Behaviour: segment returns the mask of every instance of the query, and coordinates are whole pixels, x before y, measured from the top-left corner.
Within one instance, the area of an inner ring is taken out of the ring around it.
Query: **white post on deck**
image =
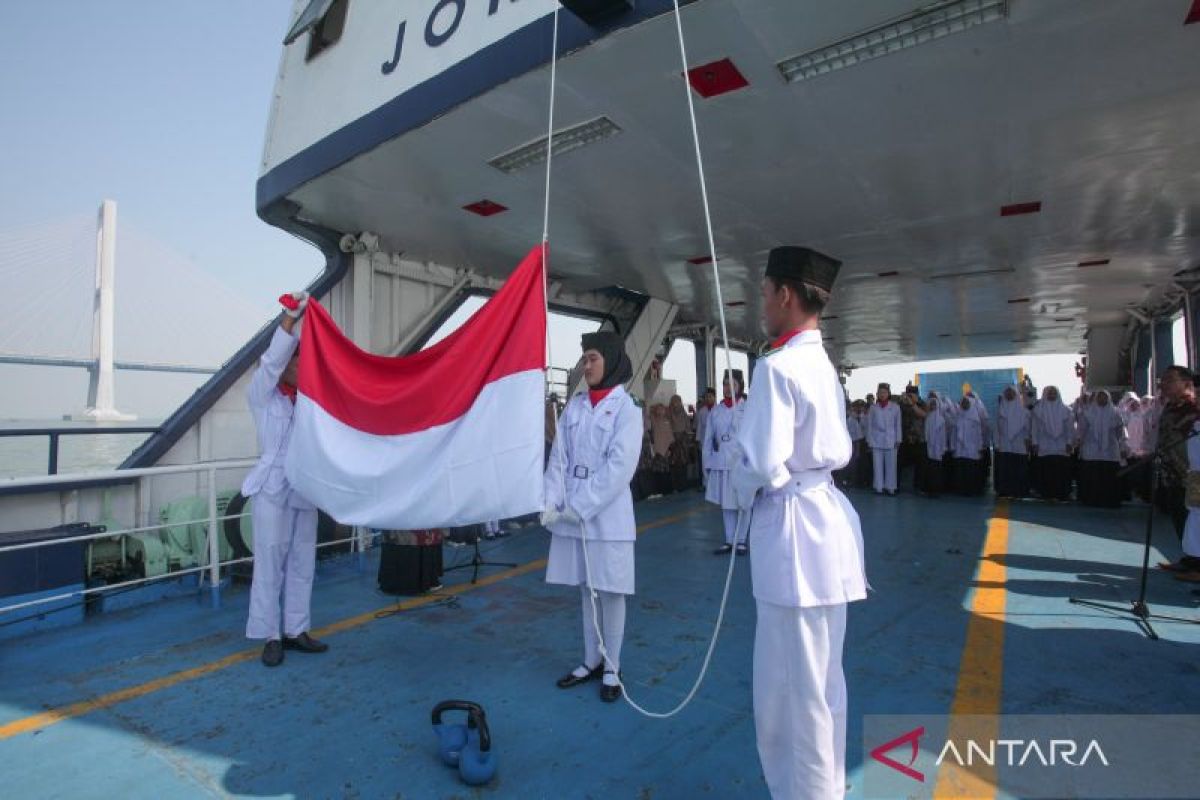
[[[134,418],[116,411],[114,392],[114,336],[115,302],[114,298],[116,226],[116,202],[104,199],[100,208],[97,235],[97,253],[92,356],[95,362],[91,370],[88,403],[85,418],[101,420],[125,420]]]
[[[220,608],[220,559],[216,479],[217,471],[215,467],[208,470],[208,500],[209,512],[208,535],[210,605],[214,609]]]

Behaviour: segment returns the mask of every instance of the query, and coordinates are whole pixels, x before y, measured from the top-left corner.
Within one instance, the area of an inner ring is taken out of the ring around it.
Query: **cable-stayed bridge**
[[[123,226],[118,249],[115,202],[105,200],[96,216],[86,215],[0,234],[0,366],[64,367],[89,371],[87,395],[76,404],[85,419],[116,420],[131,418],[120,412],[115,396],[114,371],[129,371],[209,375],[262,323],[262,313],[178,255],[129,226]]]

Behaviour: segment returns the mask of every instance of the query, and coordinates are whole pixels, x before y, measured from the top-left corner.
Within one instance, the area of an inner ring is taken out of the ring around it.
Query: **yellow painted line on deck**
[[[261,649],[255,648],[241,651],[202,665],[170,674],[157,679],[9,722],[0,726],[0,741],[25,733],[38,730],[162,690],[210,675],[234,665],[253,660],[259,657]],[[435,594],[425,595],[347,618],[312,631],[312,635],[318,638],[330,636],[359,627],[378,619],[380,613],[410,610],[438,602],[449,596],[459,595],[544,568],[547,559],[538,559],[478,580],[476,584],[464,583],[448,587]],[[697,509],[646,523],[636,530],[641,533],[678,522],[700,513],[704,508]]]
[[[1006,599],[1006,568],[1004,559],[1008,549],[1009,532],[1008,503],[1001,501],[989,523],[970,609],[971,614],[961,660],[948,734],[964,755],[968,749],[961,743],[966,740],[985,741],[998,738],[1003,678],[1003,652]],[[939,769],[933,798],[980,798],[991,800],[996,795],[996,777],[994,768],[978,766],[968,770],[947,759]]]

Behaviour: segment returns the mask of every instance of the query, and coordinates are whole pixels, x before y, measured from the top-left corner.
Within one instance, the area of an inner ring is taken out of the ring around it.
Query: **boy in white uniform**
[[[844,399],[838,376],[822,345],[818,322],[841,263],[803,247],[779,247],[771,251],[762,288],[767,333],[775,338],[773,350],[756,363],[753,392],[746,404],[738,435],[741,457],[733,478],[740,506],[751,509],[751,569],[757,609],[753,688],[757,745],[768,787],[774,799],[837,798],[844,797],[847,695],[842,663],[847,603],[865,598],[867,589],[863,543],[858,514],[832,481],[832,472],[849,462],[852,444],[846,427]]]
[[[310,606],[317,534],[317,511],[314,505],[292,489],[283,471],[292,431],[297,378],[299,337],[294,330],[305,310],[309,296],[301,291],[280,298],[287,309],[250,381],[248,401],[256,426],[260,458],[245,478],[240,492],[253,500],[251,510],[254,544],[253,574],[246,637],[266,641],[261,661],[270,668],[282,664],[285,648],[310,653],[324,653],[329,647],[310,636]]]
[[[744,403],[737,399],[742,391],[744,383],[743,372],[733,369],[731,381],[728,372],[724,381],[724,400],[714,407],[708,418],[705,439],[703,445],[703,461],[707,475],[706,482],[706,500],[722,509],[725,539],[725,544],[713,552],[717,555],[727,555],[736,545],[739,556],[747,553],[746,530],[737,531],[738,509],[730,478],[734,460],[731,454],[735,451],[734,443]]]

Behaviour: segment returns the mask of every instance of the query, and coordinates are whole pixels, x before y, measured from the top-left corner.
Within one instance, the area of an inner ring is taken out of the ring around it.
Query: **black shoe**
[[[261,659],[263,664],[268,667],[275,667],[281,665],[284,659],[284,653],[281,641],[277,639],[272,639],[267,641],[262,654]]]
[[[588,674],[582,677],[578,677],[572,672],[568,673],[556,681],[558,688],[567,689],[594,680],[601,678],[603,674],[603,665],[597,665],[596,667],[589,670]],[[580,664],[584,669],[588,669],[586,665]]]
[[[737,556],[743,556],[747,555],[748,551],[748,545],[742,544],[737,546]]]
[[[729,544],[726,544],[713,551],[713,555],[727,555],[733,550],[733,546]]]
[[[607,703],[611,703],[617,701],[621,696],[621,687],[618,685],[612,686],[602,683],[600,691],[600,696],[601,700]],[[622,679],[622,675],[619,671],[617,674],[618,680]],[[605,674],[612,674],[612,671],[606,671]]]
[[[329,649],[328,645],[313,638],[306,632],[305,632],[296,637],[285,637],[283,641],[283,647],[290,650],[296,650],[308,653],[324,653]]]

